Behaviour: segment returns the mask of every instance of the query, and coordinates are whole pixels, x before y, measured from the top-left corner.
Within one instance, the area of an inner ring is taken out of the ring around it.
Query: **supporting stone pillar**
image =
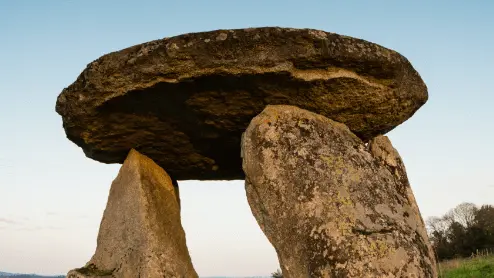
[[[97,243],[97,249],[91,260],[84,267],[70,271],[66,277],[71,278],[102,277],[122,277],[129,278],[142,277],[151,278],[158,277],[197,278],[198,276],[193,267],[186,245],[185,233],[181,224],[178,191],[174,188],[173,183],[167,173],[150,159],[134,150],[131,150],[111,187],[107,205],[101,223]]]
[[[251,209],[261,228],[276,249],[285,278],[352,277],[437,277],[436,264],[430,244],[401,159],[387,137],[377,136],[367,145],[344,125],[314,113],[291,106],[268,106],[264,111],[253,119],[242,137],[243,168],[246,175],[246,192]]]

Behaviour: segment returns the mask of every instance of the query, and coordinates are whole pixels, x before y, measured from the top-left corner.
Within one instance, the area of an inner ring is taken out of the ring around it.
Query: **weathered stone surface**
[[[181,224],[180,215],[180,210],[175,190],[172,181],[165,171],[148,158],[134,150],[131,150],[118,175],[112,184],[107,204],[100,227],[96,252],[86,266],[69,272],[68,278],[107,277],[138,277],[197,278],[198,276],[193,268],[186,244],[185,234]]]
[[[105,55],[89,64],[73,84],[63,90],[57,101],[56,110],[62,117],[67,137],[81,147],[88,157],[107,163],[121,163],[130,149],[134,148],[152,159],[165,169],[174,179],[240,179],[244,177],[239,156],[240,137],[252,118],[263,110],[267,104],[288,104],[309,110],[346,124],[354,133],[365,140],[387,132],[410,117],[428,99],[427,88],[407,59],[396,52],[363,40],[317,30],[277,28],[255,28],[239,30],[226,30],[189,34],[149,42]]]
[[[246,188],[248,200],[254,215],[267,237],[276,249],[285,278],[348,277],[436,277],[435,261],[422,218],[410,187],[402,160],[387,137],[379,136],[370,141],[367,146],[344,125],[305,110],[289,106],[268,106],[262,113],[254,118],[242,138],[243,168],[246,174]]]

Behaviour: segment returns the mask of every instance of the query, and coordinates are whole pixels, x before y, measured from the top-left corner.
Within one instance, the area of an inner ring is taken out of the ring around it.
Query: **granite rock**
[[[193,267],[186,245],[185,233],[181,224],[180,211],[177,195],[178,191],[174,187],[172,181],[165,171],[147,157],[134,150],[131,150],[112,185],[98,235],[96,252],[88,263],[84,267],[70,271],[67,277],[72,278],[106,277],[119,278],[147,277],[152,278],[197,278],[198,276]]]
[[[435,258],[401,158],[386,136],[378,136],[366,144],[344,125],[317,114],[294,107],[281,105],[268,107],[253,119],[243,136],[242,143],[243,168],[246,175],[246,192],[251,209],[261,228],[277,251],[284,278],[370,277],[437,277]]]

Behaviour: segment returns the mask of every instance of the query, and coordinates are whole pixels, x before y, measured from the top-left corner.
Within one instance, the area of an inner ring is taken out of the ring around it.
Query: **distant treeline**
[[[441,217],[432,217],[428,219],[427,223],[430,239],[439,261],[463,257],[469,257],[479,252],[494,251],[494,206],[490,205],[484,205],[479,207],[471,203],[462,203]]]

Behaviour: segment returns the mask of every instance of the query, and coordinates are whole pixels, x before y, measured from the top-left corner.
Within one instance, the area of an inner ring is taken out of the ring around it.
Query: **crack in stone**
[[[388,234],[394,231],[395,230],[390,228],[386,228],[375,230],[370,230],[366,229],[352,228],[352,233],[357,234],[368,236],[368,235],[377,234]]]

